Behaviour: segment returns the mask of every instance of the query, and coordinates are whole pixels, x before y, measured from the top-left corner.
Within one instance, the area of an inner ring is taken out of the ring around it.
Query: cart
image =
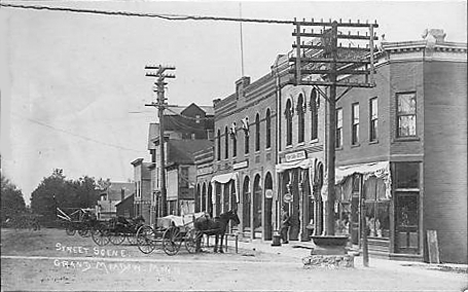
[[[95,214],[93,213],[94,209],[89,209],[79,208],[77,209],[73,208],[74,211],[70,214],[68,214],[59,208],[57,208],[57,217],[63,220],[65,225],[65,230],[67,235],[72,236],[77,233],[83,237],[88,237],[92,235],[95,231],[99,229],[101,222],[97,220]]]
[[[195,253],[196,247],[197,232],[194,227],[194,223],[196,219],[202,216],[205,216],[205,212],[201,212],[182,216],[177,216],[171,215],[157,219],[155,226],[143,225],[138,229],[136,237],[137,243],[139,250],[145,254],[153,252],[157,245],[160,245],[165,253],[169,256],[176,255],[180,250],[183,243],[189,253]]]

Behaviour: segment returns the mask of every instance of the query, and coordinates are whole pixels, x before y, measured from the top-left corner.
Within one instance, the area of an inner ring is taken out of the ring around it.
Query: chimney
[[[244,95],[244,88],[248,86],[250,83],[250,77],[246,76],[244,76],[235,82],[237,99],[239,99],[239,97],[243,97]]]
[[[123,188],[121,188],[121,201],[123,201],[125,197],[125,189]]]

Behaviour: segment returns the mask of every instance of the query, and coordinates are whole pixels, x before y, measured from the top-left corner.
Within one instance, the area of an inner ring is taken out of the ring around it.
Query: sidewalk
[[[251,242],[244,242],[239,240],[238,245],[239,249],[239,253],[258,252],[281,255],[293,258],[298,260],[298,262],[302,263],[302,258],[309,256],[315,245],[311,242],[291,242],[288,244],[283,244],[280,246],[271,246],[271,242],[263,242],[260,240],[254,240]],[[441,264],[432,264],[420,262],[406,261],[401,261],[378,258],[370,256],[369,261],[369,268],[388,269],[420,268],[424,269],[462,273],[468,273],[468,264],[451,264],[447,263]],[[363,257],[360,255],[355,256],[354,263],[356,268],[366,268],[363,264]],[[229,240],[229,250],[233,251],[235,244],[234,240]]]

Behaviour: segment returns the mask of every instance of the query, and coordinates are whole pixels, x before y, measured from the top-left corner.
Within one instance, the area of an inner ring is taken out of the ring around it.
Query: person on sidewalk
[[[281,227],[280,231],[283,244],[288,244],[288,236],[290,224],[290,217],[288,211],[284,210],[283,209],[282,216]]]

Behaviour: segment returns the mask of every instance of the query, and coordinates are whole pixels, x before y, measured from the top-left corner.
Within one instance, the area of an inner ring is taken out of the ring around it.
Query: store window
[[[386,186],[384,180],[376,177],[371,177],[364,183],[364,193],[366,213],[366,223],[369,237],[389,238],[390,233],[390,200],[386,196]]]
[[[412,137],[416,136],[417,131],[416,130],[416,121],[417,117],[416,106],[416,93],[406,93],[404,94],[397,94],[397,137]]]

